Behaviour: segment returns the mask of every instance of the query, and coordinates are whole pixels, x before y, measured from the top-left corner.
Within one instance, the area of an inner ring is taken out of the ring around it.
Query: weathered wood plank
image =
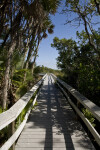
[[[89,119],[85,118],[85,116],[83,114],[75,105],[71,100],[67,94],[62,87],[58,84],[58,85],[63,92],[64,94],[67,98],[70,104],[75,110],[77,113],[81,118],[88,128],[95,139],[98,144],[100,145],[100,136],[93,126],[92,125],[88,120]]]
[[[80,124],[74,119],[75,117],[74,111],[73,113],[71,108],[68,103],[66,108],[65,103],[63,106],[62,101],[66,102],[65,98],[59,90],[55,88],[53,80],[50,76],[48,76],[45,81],[41,92],[39,97],[37,101],[38,105],[36,109],[31,112],[28,122],[26,124],[24,129],[19,138],[18,142],[17,142],[15,150],[42,150],[67,150],[65,149],[72,150],[95,150],[95,149],[91,142],[86,133]],[[65,114],[65,109],[66,109],[66,113]]]

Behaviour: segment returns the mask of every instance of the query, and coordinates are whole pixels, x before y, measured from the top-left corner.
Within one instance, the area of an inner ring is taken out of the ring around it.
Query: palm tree
[[[60,0],[54,0],[56,1],[48,0],[50,1],[42,0],[31,0],[31,2],[28,0],[17,0],[19,1],[13,0],[3,0],[3,2],[1,6],[0,7],[0,39],[2,39],[2,43],[0,48],[2,48],[2,49],[6,55],[5,69],[3,80],[2,100],[2,105],[3,109],[6,109],[7,105],[8,93],[9,88],[9,84],[12,72],[13,72],[11,68],[13,60],[14,51],[17,49],[19,50],[19,54],[24,55],[24,60],[26,67],[24,68],[28,68],[28,64],[31,58],[32,54],[35,54],[35,57],[36,57],[37,56],[38,48],[40,42],[43,38],[44,37],[48,36],[47,35],[46,31],[48,30],[49,33],[52,32],[53,25],[46,25],[46,23],[45,23],[49,15],[49,14],[53,14],[55,13],[58,6]],[[37,59],[35,58],[34,62]],[[38,39],[38,43],[37,41],[36,39]],[[27,53],[27,58],[26,56]],[[27,45],[26,43],[27,41]]]

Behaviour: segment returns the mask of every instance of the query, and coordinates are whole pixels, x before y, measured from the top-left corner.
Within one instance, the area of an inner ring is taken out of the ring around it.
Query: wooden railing
[[[67,98],[70,104],[78,115],[82,120],[85,124],[93,136],[95,140],[98,144],[100,147],[100,136],[98,132],[93,126],[90,122],[85,116],[83,112],[81,110],[82,105],[85,109],[89,110],[89,112],[91,112],[94,117],[99,123],[100,126],[100,107],[99,107],[85,97],[81,94],[75,89],[73,88],[69,85],[55,76],[54,74],[51,74],[54,79],[54,81],[55,79],[59,87]],[[81,104],[81,108],[80,106]]]
[[[8,110],[0,114],[0,130],[1,130],[10,124],[13,124],[14,122],[21,113],[32,97],[37,90],[39,89],[43,82],[46,76],[46,73],[39,82],[28,92],[22,97]],[[8,150],[13,144],[13,148],[12,149],[14,150],[14,144],[17,139],[19,136],[24,127],[29,115],[30,111],[30,109],[29,109],[26,114],[23,121],[19,126],[17,130],[13,133],[12,134],[12,135],[4,144],[0,149],[1,150]],[[34,105],[37,97],[39,92],[38,92],[35,97],[34,101],[33,102],[33,107]],[[14,126],[13,127],[14,129]]]

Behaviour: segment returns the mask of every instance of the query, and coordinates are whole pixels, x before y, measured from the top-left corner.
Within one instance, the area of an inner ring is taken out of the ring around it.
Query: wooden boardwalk
[[[95,150],[94,146],[93,146],[84,130],[80,124],[76,119],[75,115],[72,109],[69,105],[67,101],[60,91],[54,84],[54,82],[51,76],[47,76],[43,86],[40,94],[37,100],[38,104],[34,110],[33,109],[25,126],[25,127],[18,140],[16,145],[15,150]]]

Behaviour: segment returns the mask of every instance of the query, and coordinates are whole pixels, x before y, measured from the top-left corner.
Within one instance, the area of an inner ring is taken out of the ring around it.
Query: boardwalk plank
[[[15,150],[95,150],[95,149],[87,135],[82,127],[78,121],[76,121],[76,117],[72,109],[69,105],[65,98],[59,90],[59,89],[55,87],[53,80],[51,76],[47,76],[47,77],[42,88],[42,90],[38,98],[38,105],[31,113],[24,129],[19,138],[18,142],[17,142]]]

